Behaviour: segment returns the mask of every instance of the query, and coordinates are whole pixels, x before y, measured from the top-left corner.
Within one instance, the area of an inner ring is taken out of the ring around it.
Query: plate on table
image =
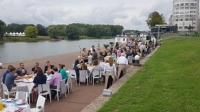
[[[20,100],[19,100],[15,102],[17,103],[15,104],[19,105],[26,104],[26,101]]]
[[[9,102],[13,101],[13,99],[11,98],[8,99],[4,101]]]

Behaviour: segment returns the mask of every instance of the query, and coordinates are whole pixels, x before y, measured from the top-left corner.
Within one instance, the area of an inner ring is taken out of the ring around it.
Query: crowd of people
[[[147,55],[149,53],[156,47],[153,41],[150,41],[145,43],[143,42],[134,41],[132,42],[127,42],[127,44],[119,44],[118,41],[115,45],[111,42],[108,49],[102,50],[98,48],[99,49],[96,49],[94,45],[88,50],[85,48],[84,47],[81,54],[83,55],[79,56],[78,57],[74,64],[74,69],[76,73],[77,79],[77,83],[79,83],[79,70],[88,70],[88,75],[89,73],[91,77],[94,70],[102,70],[103,72],[103,80],[105,83],[105,88],[108,88],[124,74],[126,74],[126,69],[128,65],[129,64],[128,59],[129,56],[134,57],[138,55],[141,57],[143,57]],[[88,63],[92,65],[92,71],[90,71],[87,69],[87,65]],[[102,68],[100,65],[100,60],[106,63],[104,65]],[[134,58],[132,59],[133,63],[134,63]],[[97,51],[99,52],[97,54],[96,50]]]
[[[75,60],[73,68],[75,70],[77,83],[79,83],[80,79],[79,81],[80,75],[79,70],[87,70],[90,77],[92,77],[92,72],[95,70],[101,70],[103,75],[102,79],[102,82],[105,82],[105,86],[106,90],[108,88],[120,78],[124,75],[126,74],[126,69],[129,63],[128,58],[129,56],[134,57],[139,54],[140,58],[146,55],[152,51],[155,47],[155,46],[154,42],[150,41],[146,43],[135,41],[131,42],[127,42],[127,44],[123,44],[115,43],[117,44],[110,43],[109,48],[105,48],[104,50],[101,50],[100,45],[98,45],[97,50],[94,45],[89,49],[83,48],[81,55]],[[30,72],[25,69],[24,63],[20,63],[18,68],[13,67],[15,66],[9,65],[7,69],[3,75],[2,81],[7,87],[9,91],[14,91],[16,90],[15,85],[15,80],[33,77],[34,74],[35,76],[33,82],[35,85],[32,91],[34,96],[36,96],[38,83],[39,84],[45,84],[47,81],[47,77],[48,75],[52,75],[51,79],[50,80],[50,88],[54,89],[57,88],[58,82],[65,79],[66,83],[69,76],[66,71],[65,66],[64,64],[60,64],[59,63],[58,68],[51,64],[50,61],[47,61],[43,71],[38,62],[35,63],[35,65]],[[88,64],[92,66],[92,70],[89,71],[87,67]],[[99,63],[103,61],[104,63],[103,68]],[[52,97],[56,97],[53,91],[52,94],[53,92]],[[134,62],[134,58],[133,59],[132,61]]]

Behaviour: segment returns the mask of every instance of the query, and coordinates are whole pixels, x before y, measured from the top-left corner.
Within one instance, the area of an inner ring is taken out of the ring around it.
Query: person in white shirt
[[[103,72],[105,75],[105,89],[107,89],[114,83],[117,76],[116,73],[116,67],[114,63],[113,64],[113,59],[111,56],[108,61],[109,62],[105,64],[104,68],[104,72]]]
[[[91,53],[93,53],[93,49],[95,49],[96,50],[94,45],[93,44],[91,49],[90,47]]]
[[[144,43],[141,43],[140,47],[139,45],[140,53],[141,58],[143,55],[143,51],[145,48],[145,47]]]
[[[118,75],[117,75],[119,80],[120,76],[120,74],[123,69],[123,74],[126,74],[126,68],[128,64],[128,62],[127,58],[126,58],[124,53],[122,53],[120,57],[117,59],[117,63],[119,64],[118,71]]]

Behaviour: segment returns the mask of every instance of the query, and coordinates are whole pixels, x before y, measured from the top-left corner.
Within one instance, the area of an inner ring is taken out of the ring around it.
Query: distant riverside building
[[[178,31],[188,31],[189,26],[194,29],[191,30],[197,31],[198,29],[199,12],[199,0],[173,0],[173,14],[170,18],[169,21],[169,25],[171,21],[171,24],[179,26],[178,27]]]
[[[20,33],[22,32],[17,33],[19,32],[13,32],[7,33],[7,32],[3,35],[6,36],[25,36],[25,33],[24,32]]]

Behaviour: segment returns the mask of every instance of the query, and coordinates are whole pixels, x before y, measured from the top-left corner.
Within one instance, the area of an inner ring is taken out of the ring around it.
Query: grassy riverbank
[[[164,41],[162,46],[158,50],[145,64],[143,69],[130,78],[125,85],[123,85],[121,89],[115,94],[112,97],[99,111],[100,112],[158,112],[162,111],[163,112],[200,112],[200,95],[199,97],[200,91],[200,65],[199,67],[200,59],[200,43],[199,45],[200,37],[197,38],[175,38]]]
[[[49,37],[39,37],[35,38],[23,37],[5,37],[0,41],[5,42],[35,42],[40,41],[51,40],[51,38]]]
[[[0,41],[1,42],[32,42],[45,41],[54,40],[56,40],[51,38],[48,36],[39,36],[36,38],[22,37],[5,37],[1,40]],[[80,39],[108,39],[115,38],[112,36],[103,36],[99,38],[93,37],[84,36],[80,36],[79,40]],[[58,37],[61,39],[56,39],[57,40],[61,40],[65,39],[69,40],[68,39],[67,37],[60,36],[62,37]]]

